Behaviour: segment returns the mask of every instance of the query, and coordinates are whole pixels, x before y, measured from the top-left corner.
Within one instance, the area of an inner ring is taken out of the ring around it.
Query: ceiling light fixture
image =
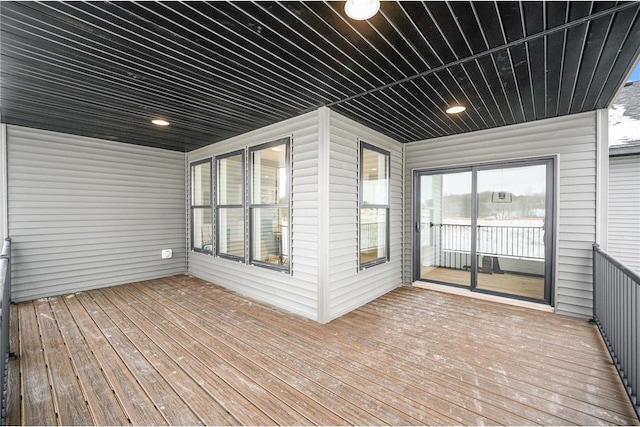
[[[379,11],[380,5],[380,0],[347,0],[345,4],[345,11],[346,15],[352,19],[357,20],[366,20],[372,17]]]
[[[168,121],[161,119],[155,119],[151,121],[154,124],[160,126],[168,126],[170,123]]]
[[[466,110],[466,107],[458,105],[448,108],[446,111],[447,114],[457,114],[462,112]]]

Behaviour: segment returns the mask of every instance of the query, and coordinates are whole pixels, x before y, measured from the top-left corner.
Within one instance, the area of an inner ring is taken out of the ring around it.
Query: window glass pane
[[[253,260],[280,266],[288,267],[289,263],[289,208],[254,208],[252,212],[252,220],[253,236],[252,240],[253,250]]]
[[[287,202],[288,186],[288,180],[286,164],[286,144],[282,144],[253,152],[251,156],[252,178],[252,204],[278,204]]]
[[[385,205],[388,204],[389,184],[388,156],[369,149],[363,148],[362,153],[362,196],[363,204]]]
[[[476,250],[478,261],[476,288],[543,300],[545,296],[545,280],[546,262],[545,237],[547,168],[545,164],[527,166],[497,168],[477,171],[477,207]]]
[[[244,258],[244,208],[219,208],[218,213],[218,219],[219,233],[218,237],[219,253],[235,256],[240,258]]]
[[[212,235],[212,208],[193,208],[193,248],[209,252],[212,252],[212,241],[213,243]]]
[[[192,178],[191,182],[192,186],[192,206],[211,205],[211,162],[207,162],[192,166]]]
[[[418,216],[420,220],[419,230],[420,236],[420,278],[424,279],[451,283],[469,288],[471,284],[471,248],[472,220],[471,216],[472,202],[472,171],[427,175],[421,175],[420,180],[420,212]]]
[[[361,208],[360,229],[360,263],[363,264],[380,259],[387,259],[387,209],[379,209]]]
[[[240,154],[226,158],[218,159],[217,164],[218,201],[220,205],[243,205],[243,155]]]

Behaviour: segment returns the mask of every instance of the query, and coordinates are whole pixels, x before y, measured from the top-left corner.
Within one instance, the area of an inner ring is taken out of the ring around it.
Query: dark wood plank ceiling
[[[403,142],[413,141],[594,110],[608,106],[640,52],[640,2],[416,2],[382,2],[381,12],[368,21],[352,21],[344,15],[344,2],[18,2],[1,2],[1,57],[0,102],[2,122],[182,151],[187,151],[326,106]],[[458,103],[468,108],[458,116],[446,115],[444,109]],[[149,121],[160,116],[172,122],[168,128],[158,128]]]

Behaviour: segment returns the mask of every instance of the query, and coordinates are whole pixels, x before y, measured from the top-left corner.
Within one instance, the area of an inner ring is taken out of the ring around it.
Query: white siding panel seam
[[[331,145],[329,178],[330,192],[329,232],[330,300],[330,314],[333,319],[370,301],[402,284],[402,205],[403,201],[402,186],[403,167],[402,144],[363,126],[335,112],[331,112]],[[375,266],[365,271],[358,271],[358,172],[359,140],[383,149],[391,153],[391,173],[390,254],[391,262]]]
[[[609,159],[609,212],[607,249],[610,254],[636,272],[640,272],[640,155],[624,157],[613,157]]]
[[[329,204],[330,184],[327,178],[330,174],[330,151],[331,147],[330,142],[330,110],[327,108],[321,108],[318,112],[318,148],[317,152],[318,162],[317,187],[318,195],[318,219],[317,224],[318,250],[317,254],[318,276],[318,322],[325,323],[330,320],[329,257],[329,212],[330,214]]]
[[[595,243],[599,244],[603,250],[607,251],[607,217],[608,195],[608,178],[609,174],[608,169],[609,163],[608,159],[609,147],[608,141],[609,113],[607,109],[599,109],[596,113],[596,123],[597,127],[596,140],[596,173],[594,178],[597,177],[596,186],[596,228],[595,232],[596,236]]]
[[[318,211],[318,111],[310,113],[197,149],[188,153],[188,163],[216,156],[258,145],[284,137],[291,137],[292,186],[291,195],[291,239],[290,258],[291,274],[285,274],[260,267],[188,251],[188,270],[189,274],[235,291],[245,296],[259,300],[315,320],[318,319],[317,306],[318,288],[317,265],[307,257],[309,253],[318,253],[318,227],[317,223]],[[298,221],[303,218],[315,218],[316,222]]]
[[[556,175],[556,248],[572,248],[571,256],[556,249],[555,298],[556,310],[561,313],[583,316],[591,310],[591,301],[576,297],[575,292],[566,292],[565,289],[575,289],[576,283],[581,283],[581,289],[588,290],[591,286],[591,244],[595,241],[597,208],[596,197],[597,169],[597,119],[595,111],[459,135],[406,144],[405,207],[413,214],[413,170],[432,169],[500,162],[516,159],[557,156]],[[407,219],[404,229],[406,236],[404,248],[407,258],[411,257],[413,240],[412,222]],[[404,277],[412,279],[412,262],[407,261],[404,267]],[[569,285],[564,283],[570,277],[577,278]]]
[[[0,233],[1,231],[0,240],[4,245],[4,239],[9,238],[8,225],[8,166],[7,128],[7,124],[0,124],[0,187],[1,194],[0,203]]]
[[[15,278],[12,295],[17,300],[28,299],[184,273],[186,254],[184,250],[184,153],[8,125],[8,203],[9,233],[13,238],[13,272]],[[161,249],[173,249],[173,258],[164,260],[160,258]]]

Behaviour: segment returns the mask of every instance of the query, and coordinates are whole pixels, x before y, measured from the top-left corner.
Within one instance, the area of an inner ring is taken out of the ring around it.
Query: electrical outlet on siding
[[[161,258],[164,259],[168,259],[172,258],[172,249],[163,249],[161,253]]]

